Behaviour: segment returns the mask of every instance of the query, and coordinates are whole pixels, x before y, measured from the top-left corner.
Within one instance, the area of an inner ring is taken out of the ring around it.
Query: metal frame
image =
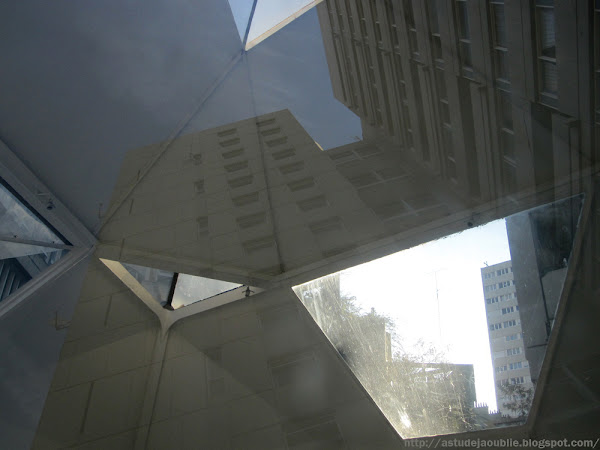
[[[26,300],[43,286],[57,279],[92,254],[96,243],[96,238],[68,209],[19,159],[4,142],[0,141],[0,178],[5,186],[50,228],[66,241],[65,246],[56,246],[62,248],[68,248],[70,252],[38,276],[31,280],[5,299],[0,304],[0,318],[22,305]],[[12,242],[33,243],[9,237],[0,238]]]

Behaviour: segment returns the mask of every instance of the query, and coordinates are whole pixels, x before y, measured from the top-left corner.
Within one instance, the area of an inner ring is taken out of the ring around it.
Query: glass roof
[[[316,322],[400,435],[406,438],[464,432],[526,423],[545,353],[547,340],[553,324],[567,270],[582,203],[580,197],[537,208],[455,234],[297,286],[293,289]]]
[[[26,239],[32,241],[54,244],[66,244],[60,237],[20,200],[8,189],[2,184],[0,179],[0,239],[4,236],[8,236],[12,238]]]
[[[177,309],[214,296],[240,287],[243,285],[224,281],[207,278],[188,275],[180,274],[178,278],[172,301],[173,308]]]
[[[217,296],[244,286],[243,284],[235,283],[214,279],[172,272],[130,263],[120,263],[149,294],[162,306],[170,310],[174,310]],[[239,298],[244,297],[245,293],[240,291]]]
[[[174,273],[158,269],[127,263],[121,263],[127,270],[161,305],[165,305],[168,300]]]
[[[49,122],[35,133],[14,131],[15,138],[70,162],[83,145],[96,151],[81,171],[46,173],[92,228],[99,225],[99,253],[117,248],[122,256],[148,267],[169,267],[169,271],[128,269],[164,305],[172,292],[173,308],[244,286],[273,287],[292,279],[300,281],[388,254],[432,240],[441,248],[460,238],[471,248],[474,234],[506,223],[506,229],[472,250],[497,249],[493,257],[478,253],[470,263],[469,300],[484,318],[476,327],[489,341],[513,319],[490,322],[492,315],[514,314],[524,324],[530,314],[544,319],[533,328],[543,351],[553,324],[555,303],[539,303],[542,293],[557,300],[581,205],[572,199],[572,220],[565,220],[560,201],[585,191],[600,159],[600,54],[594,29],[600,19],[598,8],[585,8],[582,32],[554,10],[553,1],[538,2],[531,8],[514,8],[501,1],[481,2],[481,8],[465,7],[470,2],[430,2],[404,1],[208,0],[199,4],[184,2],[176,8],[162,0],[144,13],[74,5],[66,16],[41,4],[45,29],[82,44],[72,48],[39,36],[26,36],[22,45],[34,46],[45,58],[13,59],[27,74],[47,74],[55,89],[41,89],[56,113],[43,118]],[[529,374],[497,378],[521,387],[527,376],[533,384],[544,355],[527,353],[527,369],[518,359],[526,347],[509,340],[484,363],[445,339],[471,331],[444,296],[460,297],[460,289],[450,283],[467,273],[462,249],[443,253],[458,260],[429,258],[429,268],[415,263],[403,271],[421,270],[403,282],[402,272],[362,283],[380,294],[375,300],[350,287],[351,271],[332,276],[333,287],[310,282],[299,297],[403,437],[521,423],[524,417],[513,417],[489,374],[496,352],[508,362],[494,365],[494,375],[529,370]],[[417,382],[434,378],[440,397],[449,383],[462,389],[453,400],[461,414],[440,421],[406,407],[403,401],[422,392],[380,389],[388,369]],[[424,309],[415,320],[400,315],[394,332],[390,331],[391,308],[413,280],[421,280],[427,289],[410,291]],[[514,258],[510,222],[530,230],[528,258]],[[492,280],[492,270],[515,281],[514,292],[498,293],[483,290]],[[538,276],[536,293],[519,286],[517,267],[535,260],[535,268],[520,267]],[[338,307],[347,312],[354,328],[325,325],[324,318]],[[360,355],[370,335],[377,334],[379,363]],[[530,309],[506,296],[522,290],[532,302]],[[31,152],[22,156],[41,171],[47,160]],[[7,95],[30,96],[16,77]],[[400,336],[414,324],[430,333],[426,336]],[[374,380],[360,371],[371,364],[382,369]],[[207,278],[180,275],[176,285],[167,280],[176,273],[203,273]],[[591,54],[595,57],[560,61],[560,55]],[[90,185],[89,199],[72,188],[85,183]],[[573,39],[560,37],[560,29],[571,29]],[[435,239],[466,229],[463,234],[440,241]],[[339,350],[336,339],[348,339],[347,348]],[[88,173],[91,166],[103,172],[95,178]],[[50,133],[68,123],[70,132]],[[363,338],[342,335],[352,330]],[[109,203],[111,182],[117,180]],[[20,110],[10,112],[18,122]],[[59,69],[70,68],[68,78]]]
[[[0,302],[16,291],[22,286],[37,276],[44,270],[54,264],[68,252],[70,247],[36,214],[7,188],[0,179]]]

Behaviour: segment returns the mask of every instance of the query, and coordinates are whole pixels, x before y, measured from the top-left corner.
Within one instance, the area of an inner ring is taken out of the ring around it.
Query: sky
[[[341,277],[341,292],[357,297],[357,303],[365,313],[374,308],[376,312],[393,318],[397,333],[408,353],[419,338],[444,353],[447,361],[453,363],[474,364],[477,397],[477,401],[487,403],[491,410],[496,410],[496,404],[486,316],[480,269],[487,264],[491,265],[510,260],[510,254],[504,219],[497,221],[434,241],[343,271]]]
[[[256,6],[248,32],[248,42],[252,41],[262,34],[272,29],[283,22],[290,19],[304,8],[314,6],[322,0],[258,0]],[[228,0],[241,40],[243,41],[246,33],[253,5],[253,0]]]

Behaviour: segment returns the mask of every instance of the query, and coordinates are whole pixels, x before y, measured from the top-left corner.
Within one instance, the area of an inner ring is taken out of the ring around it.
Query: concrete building
[[[583,197],[577,196],[554,203],[549,207],[538,208],[509,217],[506,221],[507,232],[513,265],[516,294],[519,300],[520,316],[522,322],[524,351],[530,367],[531,377],[534,383],[539,377],[561,297],[573,246],[573,238],[576,234],[583,202]]]
[[[508,409],[506,404],[511,400],[503,387],[511,385],[521,385],[526,389],[535,389],[532,379],[527,358],[520,313],[519,300],[516,287],[512,261],[508,261],[482,268],[481,272],[490,342],[490,350],[493,364],[496,395],[498,410],[502,415],[515,416],[519,414]]]
[[[598,301],[599,210],[598,195],[600,12],[598,2],[440,0],[436,2],[334,1],[308,12],[245,53],[227,0],[174,3],[158,0],[139,10],[111,2],[99,9],[87,3],[0,3],[1,46],[5,70],[0,71],[0,178],[70,243],[66,256],[0,301],[0,339],[4,343],[0,364],[0,448],[143,449],[185,448],[248,449],[392,449],[407,446],[293,293],[293,286],[483,223],[584,193],[585,199],[552,328],[527,424],[460,435],[485,439],[595,439],[600,415],[598,381]],[[256,286],[252,295],[193,315],[189,307],[156,315],[99,258]],[[338,122],[334,95],[362,119],[365,142],[351,145],[352,154],[364,153],[347,167],[322,151],[285,110],[304,106],[304,121],[324,136],[338,129],[331,142],[347,142],[356,130]],[[383,153],[370,159],[368,146],[376,140]],[[362,185],[361,172],[372,173],[377,183]],[[383,168],[396,175],[407,168],[408,177],[387,177]],[[274,121],[257,127],[256,116]],[[432,446],[438,438],[418,442]]]
[[[161,143],[133,151],[125,158],[108,214],[111,218],[99,233],[103,244],[98,254],[102,257],[152,267],[165,268],[167,259],[177,264],[177,271],[258,286],[283,273],[351,249],[384,233],[380,220],[356,194],[355,187],[337,172],[335,165],[312,139],[288,110],[284,110],[175,139],[159,160],[156,156],[168,143]],[[166,228],[170,230],[168,240],[163,239]],[[139,173],[147,174],[141,180]]]
[[[574,92],[573,86],[589,86],[594,60],[587,56],[598,12],[591,3],[575,11],[560,2],[523,0],[507,2],[492,0],[480,2],[463,0],[401,1],[375,0],[331,1],[318,6],[319,15],[334,95],[370,126],[383,132],[415,159],[456,186],[459,191],[475,199],[487,200],[544,184],[565,176],[568,168],[578,170],[598,159],[598,146],[592,143],[591,105],[589,95]]]

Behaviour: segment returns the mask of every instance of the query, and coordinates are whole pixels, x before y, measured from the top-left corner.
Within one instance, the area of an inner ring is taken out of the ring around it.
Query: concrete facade
[[[125,160],[113,197],[115,213],[99,234],[102,242],[100,257],[258,286],[281,274],[348,250],[382,235],[384,228],[374,213],[365,206],[350,183],[338,173],[334,164],[306,132],[287,109],[278,112],[179,138],[169,143],[168,151],[155,162],[155,158],[165,143],[131,152]],[[124,195],[129,196],[124,203],[119,202]]]
[[[510,400],[503,392],[501,386],[514,385],[521,385],[526,389],[534,388],[525,349],[517,292],[513,271],[512,260],[486,267],[481,269],[491,354],[494,371],[494,378],[498,410],[501,414],[514,416],[518,414],[510,410],[504,404]]]
[[[334,95],[371,126],[380,129],[416,160],[455,185],[459,191],[475,199],[488,200],[545,184],[598,161],[597,147],[589,131],[597,128],[590,121],[591,104],[586,90],[590,85],[593,60],[584,56],[597,29],[597,12],[592,4],[583,3],[574,11],[559,2],[497,1],[438,0],[427,2],[408,0],[396,2],[384,0],[332,1],[321,4],[318,9]]]

